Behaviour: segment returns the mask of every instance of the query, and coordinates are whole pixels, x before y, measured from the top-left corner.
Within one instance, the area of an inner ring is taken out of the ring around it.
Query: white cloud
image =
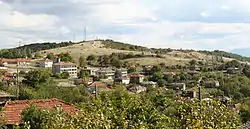
[[[216,49],[231,50],[237,48],[243,48],[249,46],[250,23],[240,23],[240,16],[250,15],[250,5],[248,0],[241,0],[237,1],[233,0],[203,1],[192,0],[188,1],[178,0],[173,1],[169,0],[159,0],[158,2],[146,0],[68,0],[68,4],[55,4],[51,5],[41,1],[42,5],[38,4],[39,8],[34,8],[34,3],[26,6],[20,2],[9,4],[4,3],[0,4],[0,16],[1,18],[0,27],[6,30],[0,30],[0,38],[8,44],[15,43],[20,40],[32,42],[37,41],[43,41],[68,40],[72,39],[72,31],[76,35],[77,39],[82,40],[84,36],[84,26],[87,26],[89,39],[94,37],[103,38],[110,38],[140,45],[145,45],[151,47],[165,47],[203,49]],[[6,33],[7,29],[16,30],[27,30],[32,32],[15,32],[13,31]],[[238,23],[232,23],[236,16]],[[244,17],[242,20],[248,19]],[[21,9],[17,7],[22,7]]]
[[[231,8],[229,6],[225,5],[221,5],[220,9],[221,8],[223,10],[230,10]]]
[[[19,12],[14,10],[7,4],[1,4],[0,7],[0,13],[1,21],[0,26],[14,29],[15,28],[21,28],[34,29],[34,27],[42,29],[49,29],[46,27],[51,27],[59,20],[57,17],[48,15],[46,14],[40,14],[30,15]]]
[[[67,27],[63,26],[62,26],[60,30],[62,34],[67,34],[71,32]]]
[[[200,16],[205,17],[205,18],[210,17],[210,14],[207,12],[202,12],[201,11]]]

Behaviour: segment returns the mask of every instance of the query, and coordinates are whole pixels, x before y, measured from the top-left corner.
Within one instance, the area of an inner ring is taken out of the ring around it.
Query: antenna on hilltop
[[[87,34],[86,25],[84,28],[84,39],[86,42],[87,38]]]

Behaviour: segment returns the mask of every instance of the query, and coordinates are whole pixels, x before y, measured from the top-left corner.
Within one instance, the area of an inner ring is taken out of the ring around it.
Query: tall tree
[[[79,66],[82,68],[86,66],[87,64],[86,58],[84,56],[80,56],[79,59]]]

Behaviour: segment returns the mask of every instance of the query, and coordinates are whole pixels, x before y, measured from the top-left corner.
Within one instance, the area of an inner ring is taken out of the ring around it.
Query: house
[[[128,77],[130,77],[130,83],[137,84],[139,84],[143,82],[145,76],[140,74],[132,74]]]
[[[154,87],[158,84],[155,82],[151,81],[148,81],[141,83],[145,86],[152,86]]]
[[[45,58],[47,59],[40,60],[39,63],[39,67],[46,68],[52,68],[53,62],[52,60]]]
[[[79,110],[78,109],[76,106],[75,106],[69,103],[64,102],[56,98],[50,98],[52,99],[36,100],[20,100],[10,101],[6,102],[3,109],[1,113],[1,119],[4,120],[5,123],[6,121],[6,125],[16,125],[22,124],[21,117],[21,115],[22,111],[34,104],[38,107],[36,108],[44,108],[48,110],[53,110],[55,106],[61,107],[63,110],[64,111],[69,113],[73,113]]]
[[[130,78],[127,76],[123,76],[119,78],[117,78],[113,81],[121,83],[126,85],[130,83]]]
[[[149,75],[153,74],[152,71],[153,66],[149,65],[150,66],[143,66],[143,71],[145,75]]]
[[[171,88],[175,90],[180,90],[185,91],[186,89],[186,84],[184,83],[170,83],[169,85],[168,83],[168,88]]]
[[[194,90],[190,90],[186,91],[183,91],[181,96],[184,97],[192,98],[196,98],[196,91]]]
[[[115,70],[114,70],[110,68],[100,68],[100,69],[96,71],[96,75],[99,77],[105,77],[103,78],[113,79],[115,74]]]
[[[126,85],[130,83],[130,78],[127,76],[122,76],[121,79],[122,84],[126,84]]]
[[[90,92],[92,93],[96,93],[96,89],[98,91],[99,90],[104,91],[102,90],[107,90],[108,89],[106,84],[102,82],[96,81],[88,85],[88,87],[87,87]]]
[[[231,67],[227,68],[227,71],[225,71],[229,74],[235,74],[239,72],[239,68]]]
[[[15,99],[16,97],[16,96],[8,94],[8,93],[1,91],[0,92],[0,103],[2,103],[6,101],[8,101],[12,99]]]
[[[7,69],[3,63],[0,63],[0,70],[6,70]]]
[[[60,59],[57,59],[57,62],[52,65],[52,72],[54,75],[54,76],[58,74],[60,74],[64,72],[68,72],[71,78],[77,78],[77,68],[76,64],[69,62],[61,62]]]
[[[206,81],[208,82],[204,82],[206,83],[204,84],[206,88],[213,88],[221,86],[220,85],[219,81]]]
[[[93,76],[96,76],[97,71],[101,69],[100,68],[94,67],[84,67],[84,68],[80,70],[85,71],[90,75]]]
[[[0,60],[1,64],[6,65],[11,64],[26,65],[30,65],[31,62],[32,61],[26,58],[21,58],[13,59],[1,58]]]
[[[126,68],[122,68],[120,69],[116,69],[116,71],[121,73],[121,77],[129,75],[128,74],[127,69]]]
[[[89,84],[88,85],[92,83],[93,83],[93,77],[82,77],[84,78],[77,79],[74,81],[75,85],[85,84]]]
[[[147,88],[143,86],[141,86],[137,85],[139,86],[134,86],[130,88],[129,89],[130,92],[135,93],[140,93],[147,90]]]

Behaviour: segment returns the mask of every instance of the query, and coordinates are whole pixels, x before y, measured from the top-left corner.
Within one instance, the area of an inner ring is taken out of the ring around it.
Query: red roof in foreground
[[[10,101],[6,103],[1,114],[1,118],[9,125],[14,124],[18,124],[22,123],[21,120],[21,115],[22,111],[28,107],[32,104],[35,104],[38,108],[42,108],[49,109],[49,110],[54,109],[55,106],[61,106],[64,111],[67,112],[74,112],[78,110],[78,108],[77,107],[73,105],[62,101],[56,98],[51,98],[53,99],[39,100],[20,100]]]

